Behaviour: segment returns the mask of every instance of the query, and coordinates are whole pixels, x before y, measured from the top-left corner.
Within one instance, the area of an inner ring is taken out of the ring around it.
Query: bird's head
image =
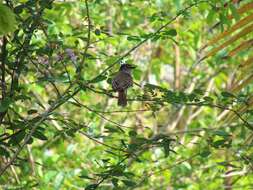
[[[132,69],[136,68],[136,66],[129,64],[122,64],[120,68],[120,71],[127,72],[129,72],[130,73]]]

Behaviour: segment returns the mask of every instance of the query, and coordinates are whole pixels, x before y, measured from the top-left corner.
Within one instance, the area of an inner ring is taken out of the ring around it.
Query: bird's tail
[[[124,91],[118,91],[118,105],[124,107],[127,105],[127,101],[126,92]]]

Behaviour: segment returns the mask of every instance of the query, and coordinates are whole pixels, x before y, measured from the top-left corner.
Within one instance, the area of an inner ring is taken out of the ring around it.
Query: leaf
[[[152,41],[156,41],[160,39],[161,37],[161,35],[155,35],[152,39]]]
[[[74,137],[77,130],[78,129],[72,128],[67,130],[66,129],[66,134],[71,137]]]
[[[251,47],[252,47],[253,43],[253,39],[245,41],[244,41],[239,45],[229,52],[224,58],[228,58],[226,57],[230,58],[235,55],[242,51]]]
[[[152,90],[157,89],[161,91],[166,91],[166,89],[162,87],[152,84],[146,83],[148,84],[145,84],[144,88],[151,89]]]
[[[91,83],[97,83],[102,81],[108,78],[104,75],[100,75],[90,81],[88,82]]]
[[[33,138],[30,138],[27,142],[27,144],[32,144],[33,142]]]
[[[36,130],[32,136],[38,139],[43,140],[48,140],[48,139],[44,134],[37,130],[37,132]]]
[[[165,157],[168,157],[171,151],[172,152],[173,152],[170,147],[171,143],[171,140],[166,138],[164,138],[162,142],[163,147],[165,155]]]
[[[244,37],[245,36],[251,32],[252,32],[253,28],[253,24],[249,26],[242,29],[241,31],[237,33],[229,39],[223,43],[219,46],[214,48],[208,52],[206,54],[203,58],[200,59],[203,60],[209,57],[214,55],[219,51],[220,51],[230,45],[236,41],[240,38]]]
[[[224,92],[221,92],[221,95],[224,97],[228,98],[235,97],[232,93],[226,91],[222,91]]]
[[[122,180],[122,181],[126,186],[131,187],[135,186],[136,184],[136,182],[129,180]]]
[[[113,178],[111,181],[114,186],[114,187],[118,187],[118,179],[117,178]]]
[[[194,101],[194,99],[198,96],[194,93],[190,93],[192,94],[188,94],[188,97],[189,101]]]
[[[224,145],[226,142],[226,140],[224,139],[220,140],[218,140],[214,142],[213,142],[212,146],[213,144],[213,147],[217,148]]]
[[[31,100],[31,97],[27,95],[21,94],[22,95],[17,95],[15,98],[15,100]]]
[[[0,146],[0,155],[3,156],[9,157],[9,152],[4,148]]]
[[[16,133],[16,134],[12,136],[8,143],[12,145],[16,145],[20,143],[25,137],[26,136],[26,132],[23,130],[20,131]]]
[[[116,167],[112,169],[114,170],[111,170],[110,174],[114,176],[123,176],[124,172],[124,167],[120,165],[116,165],[118,166],[114,166]]]
[[[105,128],[106,130],[107,128],[107,132],[115,133],[120,132],[122,132],[122,130],[120,130],[120,128],[113,127],[109,125],[106,125]]]
[[[211,154],[210,150],[204,150],[204,151],[200,153],[201,158],[202,157],[206,157],[205,158],[209,156]]]
[[[1,3],[0,4],[0,36],[3,35],[10,33],[8,32],[12,32],[16,29],[17,25],[15,17],[15,15],[10,8],[6,6]]]
[[[115,156],[119,156],[117,154],[111,151],[107,150],[104,151]]]
[[[112,84],[112,78],[108,78],[106,82],[110,85]]]
[[[183,92],[179,92],[178,95],[179,101],[182,102],[187,102],[188,100],[188,96]]]
[[[88,179],[92,180],[90,179],[94,179],[92,178],[87,175],[83,175],[79,176],[79,178]]]
[[[132,130],[129,132],[129,136],[132,137],[133,137],[137,136],[137,132]]]
[[[23,10],[25,7],[25,6],[26,5],[22,4],[17,6],[14,8],[14,13],[17,14],[21,14]]]
[[[238,21],[240,18],[240,16],[237,11],[236,8],[233,3],[230,3],[229,6],[230,9],[234,18]]]
[[[216,36],[212,39],[205,45],[201,48],[203,49],[216,43],[222,39],[226,37],[232,33],[236,31],[236,30],[241,28],[247,24],[253,21],[253,14],[249,14],[251,15],[247,16],[236,23],[232,26],[230,27],[225,31]]]
[[[134,79],[139,80],[140,80],[143,73],[141,69],[137,69],[137,68],[133,70],[133,75]]]
[[[206,96],[202,98],[204,99],[204,100],[208,102],[213,102],[214,99],[212,97]]]
[[[227,137],[231,135],[225,131],[221,130],[217,130],[213,132],[213,134],[218,136]]]
[[[177,31],[175,29],[171,29],[167,31],[163,31],[163,35],[164,35],[174,36],[172,37],[177,36]]]
[[[0,106],[0,112],[5,112],[9,107],[12,102],[13,102],[11,98],[7,97],[5,99],[1,101]]]
[[[141,41],[141,38],[137,36],[128,36],[127,39],[129,41],[138,41],[136,42]]]
[[[208,14],[206,20],[207,18],[207,21],[209,24],[213,22],[215,15],[216,12],[212,10],[210,10]]]
[[[130,152],[134,152],[134,151],[138,150],[139,146],[138,144],[134,143],[131,144],[130,145],[129,143],[128,148]]]
[[[200,89],[194,89],[193,92],[194,93],[198,95],[204,95],[204,91]]]
[[[59,172],[55,178],[54,183],[54,188],[55,190],[59,190],[61,187],[64,181],[65,176],[63,172]]]
[[[87,186],[86,185],[85,190],[95,190],[98,186],[98,184],[91,184]]]
[[[30,115],[34,114],[38,112],[38,110],[32,109],[30,110],[29,110],[26,112]]]

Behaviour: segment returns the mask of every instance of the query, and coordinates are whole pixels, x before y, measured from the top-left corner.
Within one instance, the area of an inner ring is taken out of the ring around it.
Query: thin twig
[[[120,131],[124,133],[125,131],[121,128],[130,128],[130,127],[122,125],[111,120],[107,118],[101,114],[92,109],[85,105],[81,103],[77,100],[74,98],[73,98],[77,104],[78,105],[81,107],[83,107],[90,111],[91,112],[92,112],[99,116],[105,120],[115,125]]]
[[[90,16],[89,9],[88,0],[85,0],[86,14],[88,22],[88,34],[85,48],[83,54],[82,60],[80,64],[80,68],[79,68],[80,70],[78,72],[78,79],[80,80],[82,76],[82,72],[84,61],[85,63],[86,55],[90,45],[91,35],[91,28],[92,26]]]
[[[93,141],[99,144],[114,150],[121,151],[128,153],[128,152],[122,149],[116,148],[112,146],[109,145],[97,140],[97,139],[94,138],[82,131],[79,131],[79,133],[80,133],[88,138]]]
[[[3,39],[1,51],[1,70],[2,74],[1,72],[2,76],[1,80],[2,96],[2,100],[4,99],[6,92],[5,76],[5,65],[7,54],[6,45],[7,47],[7,40],[5,36],[4,35]]]

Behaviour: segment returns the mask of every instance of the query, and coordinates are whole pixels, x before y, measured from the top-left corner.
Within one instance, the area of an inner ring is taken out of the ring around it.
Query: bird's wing
[[[128,88],[133,85],[133,81],[131,75],[124,73],[118,73],[114,79],[112,81],[112,88],[116,91],[122,90],[126,90]]]

